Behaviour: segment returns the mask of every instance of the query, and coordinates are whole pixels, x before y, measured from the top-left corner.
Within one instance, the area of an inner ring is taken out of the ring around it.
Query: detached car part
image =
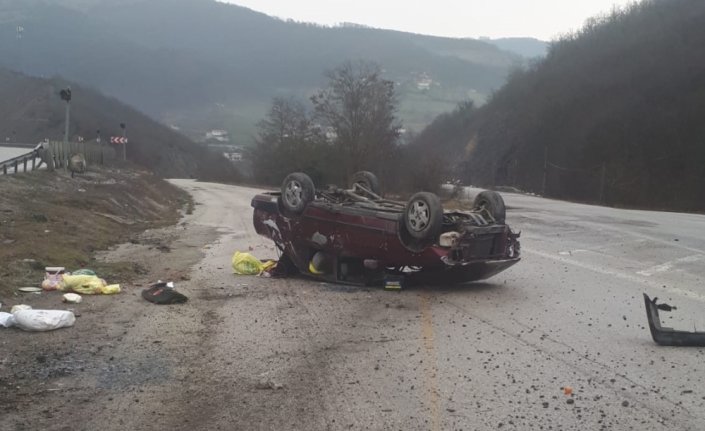
[[[659,345],[668,346],[682,346],[705,347],[705,332],[698,332],[680,331],[670,328],[661,326],[659,311],[660,310],[669,312],[677,308],[666,304],[657,304],[658,298],[651,299],[648,295],[644,294],[647,317],[653,340]]]

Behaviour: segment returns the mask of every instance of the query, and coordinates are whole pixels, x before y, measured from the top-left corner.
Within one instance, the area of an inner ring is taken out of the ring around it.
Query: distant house
[[[207,132],[205,136],[206,141],[210,140],[214,140],[220,142],[229,142],[230,140],[228,132],[224,130],[217,129],[213,129],[213,130]]]
[[[329,126],[324,129],[324,137],[325,135],[327,141],[330,142],[334,142],[338,137],[338,135],[334,128]]]
[[[424,73],[419,76],[416,80],[416,85],[418,90],[429,90],[434,82],[428,75]]]
[[[233,162],[243,161],[243,156],[241,152],[225,152],[223,153],[224,157]]]

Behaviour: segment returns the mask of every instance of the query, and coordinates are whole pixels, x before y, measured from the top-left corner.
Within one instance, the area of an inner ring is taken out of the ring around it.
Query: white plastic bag
[[[17,304],[19,305],[14,305],[11,309],[11,313],[15,314],[14,313],[21,310],[28,310],[32,309],[32,307],[28,305],[24,304]]]
[[[7,328],[14,326],[15,326],[15,322],[14,317],[11,313],[1,312],[0,313],[0,326]]]
[[[73,313],[69,311],[59,310],[21,310],[13,313],[16,326],[24,330],[31,331],[46,331],[73,326],[75,322],[75,317]]]
[[[71,303],[75,303],[77,304],[82,302],[82,298],[80,295],[73,293],[67,293],[62,296],[62,301],[65,302]]]

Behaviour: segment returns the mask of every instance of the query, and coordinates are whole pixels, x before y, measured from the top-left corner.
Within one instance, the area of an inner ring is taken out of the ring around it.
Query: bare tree
[[[394,152],[399,134],[400,126],[395,116],[397,102],[394,91],[394,83],[381,77],[382,71],[377,64],[361,62],[354,63],[348,62],[326,74],[329,79],[328,86],[312,97],[316,118],[333,133],[327,133],[342,157],[347,177],[356,171],[365,169],[381,171],[382,163]]]
[[[290,143],[295,143],[308,140],[312,138],[313,130],[312,124],[305,107],[300,101],[292,98],[286,98],[278,97],[273,100],[272,106],[269,111],[266,118],[258,123],[258,143],[270,144],[278,146]]]
[[[318,127],[314,125],[303,103],[292,98],[283,98],[279,97],[274,99],[266,118],[258,123],[257,145],[252,152],[253,168],[255,179],[261,182],[275,184],[282,180],[288,173],[295,171],[305,171],[315,179],[321,176],[320,171],[321,160],[326,154],[325,147],[326,145]]]

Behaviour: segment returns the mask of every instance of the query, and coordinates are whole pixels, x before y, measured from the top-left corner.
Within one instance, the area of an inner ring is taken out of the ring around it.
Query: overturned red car
[[[257,233],[273,240],[282,254],[282,259],[306,275],[333,282],[370,285],[393,281],[402,284],[454,284],[487,279],[520,261],[519,233],[514,233],[505,223],[505,206],[502,197],[494,191],[483,191],[475,198],[472,211],[443,210],[440,200],[434,193],[418,192],[405,203],[381,197],[377,178],[371,172],[363,171],[355,174],[348,189],[331,186],[317,190],[309,176],[302,173],[292,173],[285,178],[280,191],[257,194],[252,201],[254,226]]]

